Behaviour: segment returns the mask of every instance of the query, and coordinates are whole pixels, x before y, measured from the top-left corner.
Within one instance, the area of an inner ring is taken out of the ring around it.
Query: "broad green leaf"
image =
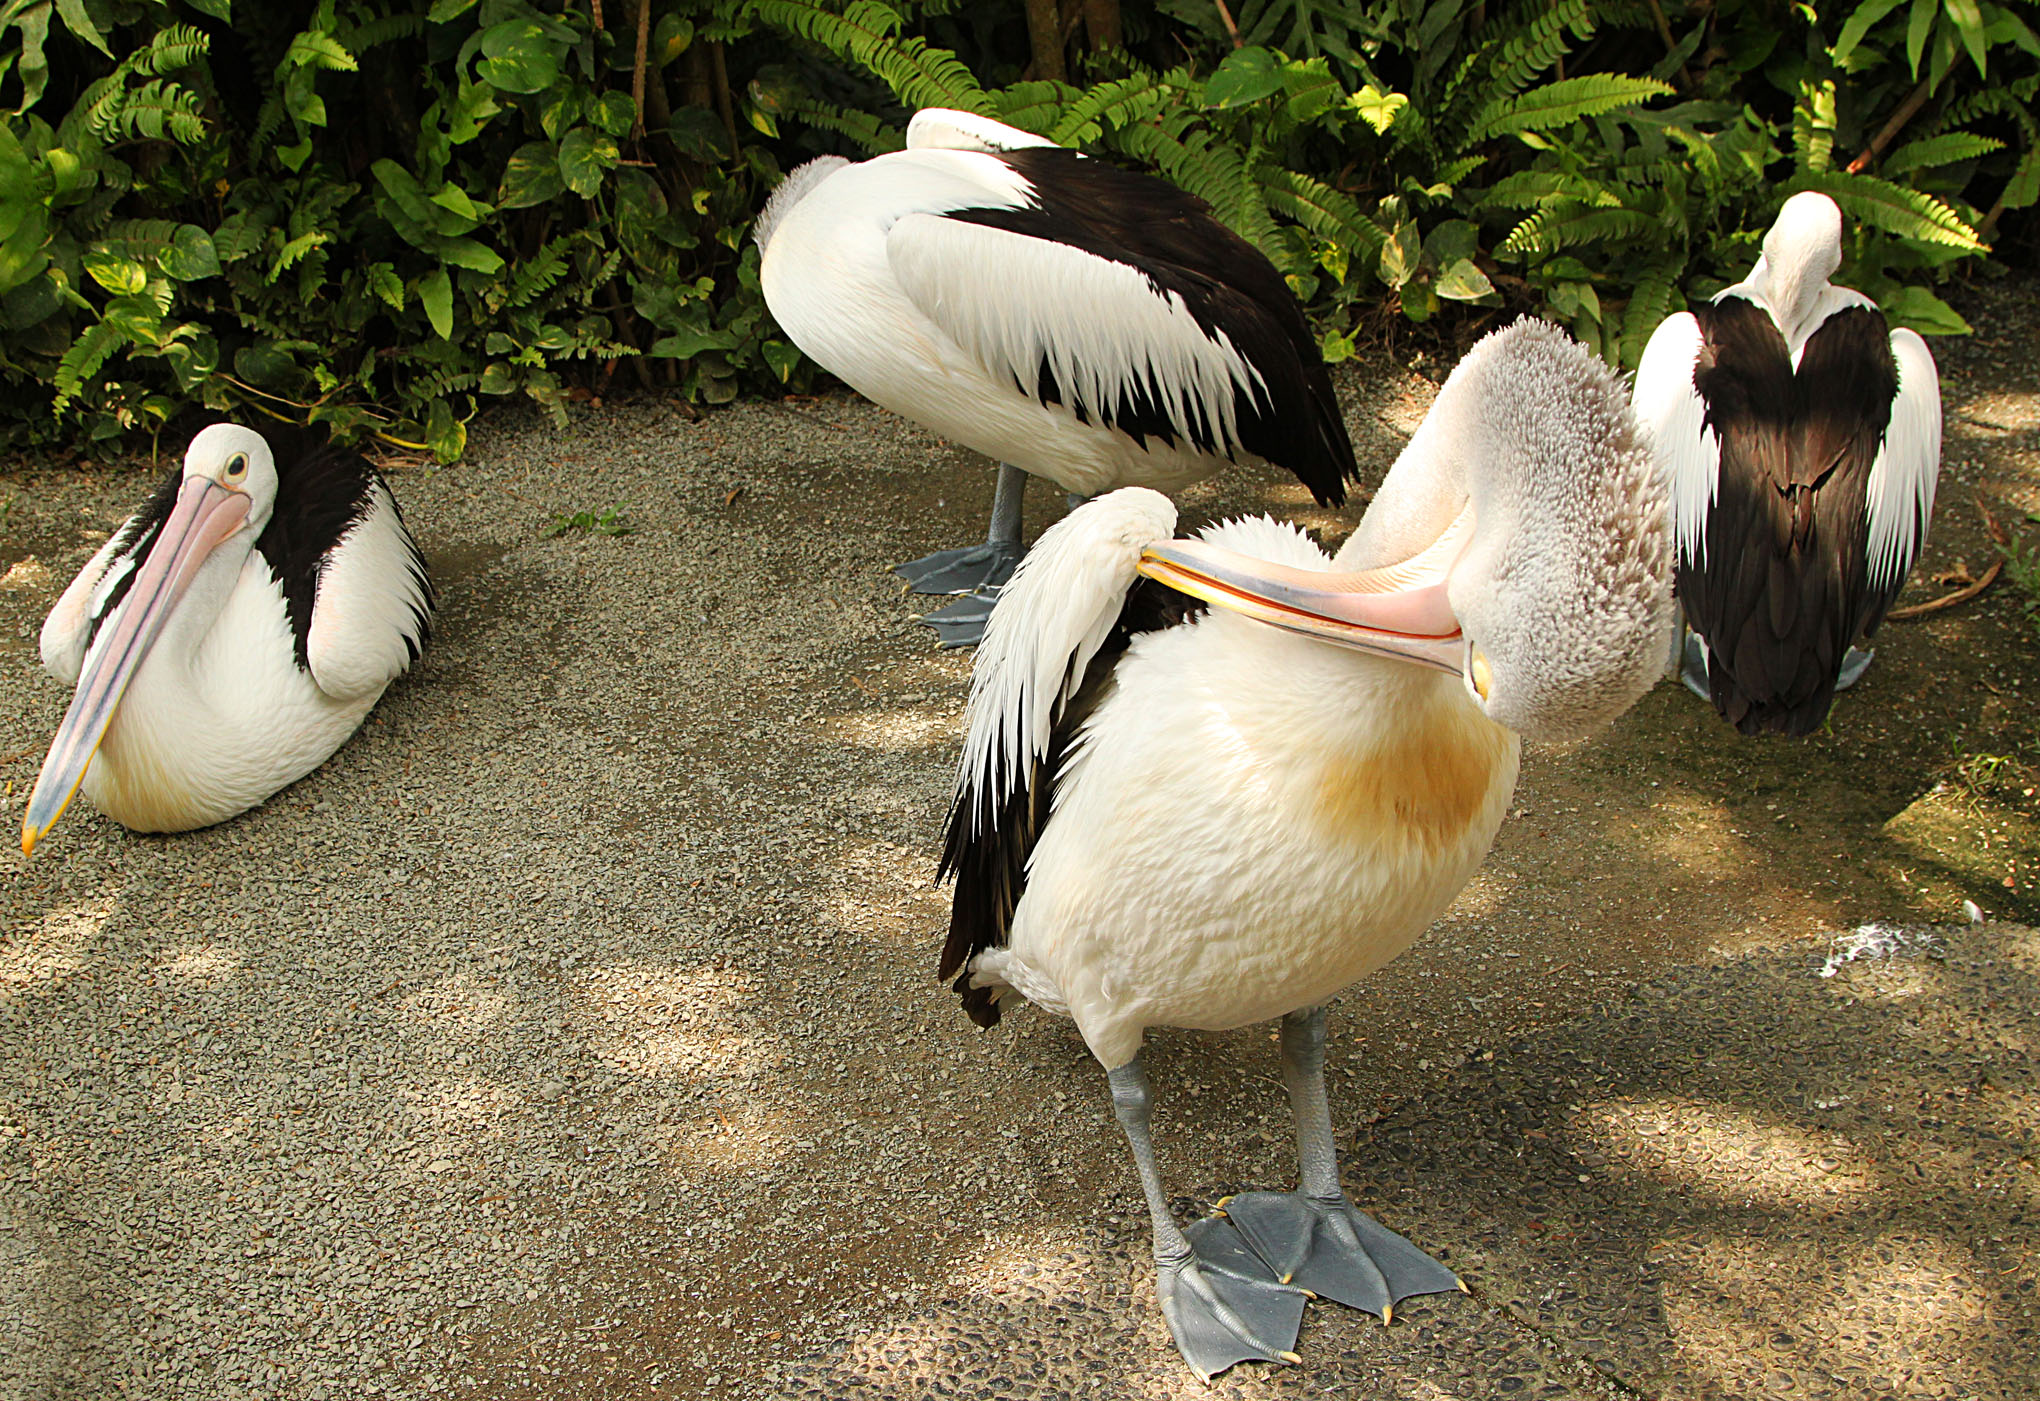
[[[761,347],[761,354],[783,384],[789,379],[792,372],[800,363],[801,353],[797,348],[786,342],[775,340],[766,340]]]
[[[451,281],[444,267],[433,270],[417,280],[415,290],[435,332],[441,339],[450,340],[453,326]]]
[[[613,136],[622,137],[629,133],[637,118],[636,106],[629,94],[617,91],[604,92],[598,102],[593,105],[589,113],[589,120],[597,127]]]
[[[490,26],[481,36],[480,49],[484,57],[477,66],[478,73],[496,88],[513,93],[534,94],[551,87],[559,76],[559,52],[545,26],[533,19],[511,19]]]
[[[1913,329],[1923,335],[1957,335],[1970,334],[1972,329],[1962,317],[1937,296],[1922,287],[1910,286],[1882,299],[1881,306],[1890,322]]]
[[[1275,54],[1261,47],[1242,47],[1229,54],[1206,81],[1204,89],[1206,105],[1221,110],[1248,105],[1266,98],[1282,90],[1284,86],[1282,60]]]
[[[114,57],[105,38],[88,13],[83,0],[55,0],[56,10],[72,34],[97,49],[108,57]]]
[[[1427,321],[1437,314],[1441,305],[1438,295],[1434,288],[1426,282],[1412,281],[1401,288],[1400,303],[1403,313],[1408,320],[1419,323]]]
[[[219,275],[221,266],[211,235],[202,227],[187,223],[179,226],[168,245],[159,252],[157,262],[166,275],[179,282],[188,282]]]
[[[1831,60],[1837,67],[1841,67],[1872,26],[1906,0],[1863,0],[1844,24],[1830,53]]]
[[[1942,0],[1913,0],[1908,20],[1907,51],[1910,73],[1916,80],[1919,76],[1921,60],[1935,21],[1940,12]]]
[[[1473,301],[1494,291],[1490,279],[1469,259],[1462,258],[1442,271],[1432,285],[1440,297],[1454,300]]]
[[[274,147],[274,152],[282,164],[294,173],[300,171],[312,152],[313,144],[312,139],[308,136],[294,144]]]
[[[494,361],[484,368],[478,386],[479,391],[486,394],[499,395],[511,393],[517,388],[517,375],[513,367],[502,361]]]
[[[1353,358],[1357,349],[1353,335],[1328,328],[1320,337],[1320,354],[1326,364],[1337,364]]]
[[[1984,20],[1977,0],[1943,0],[1943,11],[1951,22],[1975,65],[1980,78],[1986,76],[1986,41]]]
[[[231,0],[185,0],[192,8],[222,22],[231,22]]]
[[[299,367],[289,352],[271,342],[262,342],[237,350],[234,357],[235,373],[242,379],[260,388],[285,391],[294,385],[300,374]]]
[[[691,43],[695,33],[692,21],[679,15],[670,13],[661,16],[656,22],[651,36],[648,57],[655,66],[664,67],[683,54]]]
[[[1424,261],[1436,268],[1446,268],[1453,264],[1473,257],[1478,247],[1478,231],[1475,225],[1465,219],[1452,219],[1440,223],[1425,237],[1423,245]]]
[[[459,186],[449,181],[429,197],[430,202],[458,215],[472,226],[479,223],[493,211],[487,205],[479,205]]]
[[[432,401],[426,424],[426,443],[439,463],[448,464],[458,460],[464,451],[466,440],[466,426],[456,415],[446,399],[440,398]]]
[[[2000,197],[2004,207],[2010,209],[2027,208],[2040,199],[2040,145],[2028,149]]]
[[[600,189],[605,171],[616,166],[621,153],[614,138],[588,127],[577,127],[562,138],[558,158],[560,175],[569,189],[584,198],[593,198]]]
[[[649,357],[687,359],[707,351],[730,349],[736,342],[728,332],[709,328],[691,328],[658,339],[647,352]]]
[[[534,141],[521,146],[507,161],[497,196],[497,204],[502,209],[518,209],[544,204],[559,194],[564,187],[555,150],[550,142]]]
[[[474,7],[478,0],[435,0],[427,16],[429,23],[444,23],[463,14]]]
[[[147,271],[139,261],[101,245],[86,251],[81,260],[85,271],[105,290],[116,295],[132,295],[143,291],[147,281]]]
[[[1407,283],[1418,267],[1420,259],[1420,245],[1418,229],[1414,223],[1405,222],[1398,225],[1391,236],[1384,241],[1381,247],[1378,263],[1381,278],[1390,288],[1401,288]]]
[[[447,263],[492,276],[505,266],[502,257],[486,245],[470,238],[443,238],[435,241],[433,250]]]
[[[1379,134],[1385,134],[1408,105],[1409,98],[1393,91],[1383,92],[1369,83],[1348,99],[1349,103],[1373,131]]]

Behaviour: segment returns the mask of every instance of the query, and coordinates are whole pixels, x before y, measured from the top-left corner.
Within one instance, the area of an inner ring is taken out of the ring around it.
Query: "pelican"
[[[1346,546],[1330,558],[1299,531],[1264,518],[1226,523],[1174,542],[1175,510],[1159,493],[1130,487],[1079,508],[1044,534],[999,599],[974,667],[965,744],[940,872],[957,880],[942,965],[973,1020],[989,1027],[1015,995],[1071,1019],[1102,1067],[1152,1215],[1159,1301],[1186,1361],[1205,1380],[1241,1359],[1291,1360],[1306,1290],[1388,1317],[1400,1298],[1456,1287],[1453,1273],[1352,1206],[1341,1189],[1323,1076],[1326,1001],[1406,948],[1468,881],[1496,834],[1517,778],[1519,737],[1582,734],[1626,709],[1654,681],[1672,612],[1664,493],[1619,381],[1593,356],[1549,324],[1527,320],[1484,338],[1455,370]],[[1226,1029],[1280,1017],[1283,1071],[1296,1123],[1301,1191],[1244,1193],[1186,1231],[1171,1216],[1149,1134],[1151,1093],[1140,1056],[1148,1026]]]
[[[1693,635],[1682,650],[1685,682],[1744,733],[1808,734],[1824,722],[1835,691],[1855,682],[1871,656],[1850,644],[1874,635],[1926,540],[1942,448],[1937,368],[1923,339],[1909,329],[1892,330],[1871,298],[1828,281],[1841,262],[1841,213],[1829,196],[1809,191],[1787,199],[1749,276],[1695,310],[1670,317],[1653,334],[1636,375],[1635,404],[1670,488],[1677,546],[1676,585]]]
[[[195,435],[182,464],[92,558],[63,593],[41,629],[39,650],[46,670],[76,690],[36,782],[24,816],[22,850],[30,855],[80,787],[99,811],[136,831],[182,831],[217,823],[254,806],[323,762],[357,728],[390,682],[416,659],[427,640],[433,597],[425,566],[387,486],[359,455],[324,445],[278,459],[263,434],[222,422]]]
[[[1351,445],[1314,337],[1284,279],[1260,252],[1213,217],[1205,203],[1152,176],[1131,172],[974,114],[927,108],[909,122],[906,149],[858,163],[826,156],[795,169],[774,193],[756,224],[764,299],[780,326],[804,353],[874,402],[1002,462],[987,543],[898,566],[916,592],[977,594],[928,617],[946,647],[975,643],[995,592],[1019,559],[1022,472],[1049,477],[1078,499],[1130,484],[1175,491],[1232,463],[1268,461],[1294,472],[1321,504],[1340,504],[1355,470]]]

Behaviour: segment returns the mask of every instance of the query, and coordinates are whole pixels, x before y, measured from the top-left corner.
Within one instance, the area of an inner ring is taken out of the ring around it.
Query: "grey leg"
[[[894,567],[894,572],[906,579],[912,592],[934,594],[967,594],[988,589],[995,592],[1010,576],[1021,555],[1022,504],[1027,474],[1016,466],[1000,464],[990,525],[985,544],[939,552]]]
[[[1707,644],[1699,634],[1689,631],[1684,634],[1683,657],[1681,679],[1688,689],[1704,700],[1712,701]]]
[[[1324,1081],[1324,1009],[1320,1007],[1289,1014],[1282,1023],[1283,1074],[1295,1117],[1301,1189],[1294,1193],[1257,1192],[1238,1196],[1221,1205],[1240,1233],[1283,1282],[1390,1319],[1394,1304],[1409,1296],[1464,1288],[1455,1274],[1401,1237],[1353,1208],[1341,1188]]]
[[[1109,1074],[1114,1110],[1132,1151],[1152,1220],[1158,1296],[1178,1347],[1193,1370],[1205,1381],[1234,1364],[1244,1360],[1300,1361],[1293,1350],[1305,1302],[1302,1291],[1278,1284],[1225,1220],[1215,1218],[1193,1224],[1188,1233],[1178,1226],[1164,1196],[1150,1134],[1152,1095],[1138,1055]]]

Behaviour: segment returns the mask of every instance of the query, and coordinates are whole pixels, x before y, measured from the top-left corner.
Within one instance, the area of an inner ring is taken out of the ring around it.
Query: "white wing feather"
[[[386,486],[379,481],[371,485],[368,509],[326,557],[321,567],[307,642],[307,653],[312,676],[322,691],[336,699],[354,699],[380,691],[407,668],[422,645],[431,602],[415,565],[415,548]]]
[[[909,122],[905,138],[907,150],[947,149],[995,152],[1036,147],[1051,147],[1058,143],[976,114],[952,109],[929,108],[918,111]]]
[[[993,611],[975,660],[968,711],[968,730],[958,777],[959,801],[974,793],[1003,794],[1030,775],[1034,763],[1046,752],[1054,722],[1118,619],[1144,547],[1173,536],[1177,511],[1166,496],[1138,487],[1113,491],[1077,509],[1046,531],[1023,559]],[[974,802],[965,807],[979,821],[987,805]]]
[[[39,636],[40,656],[45,669],[64,684],[76,686],[80,675],[98,597],[116,551],[128,533],[130,522],[115,531],[72,580],[46,618]],[[121,561],[122,573],[135,568],[132,558]]]
[[[1179,436],[1188,441],[1211,437],[1229,454],[1239,448],[1234,386],[1265,398],[1265,381],[1222,331],[1207,336],[1177,292],[1161,293],[1139,270],[1061,243],[931,214],[900,217],[887,236],[886,253],[891,269],[910,301],[992,376],[1032,395],[1045,360],[1067,403],[1072,399],[1094,413],[1144,386],[1166,413]]]
[[[1870,587],[1874,590],[1896,589],[1923,547],[1934,504],[1941,450],[1941,408],[1936,365],[1922,337],[1907,328],[1891,333],[1891,348],[1898,367],[1898,387],[1885,437],[1869,476],[1866,505],[1870,530],[1866,562]]]
[[[1719,490],[1720,443],[1718,435],[1704,423],[1705,404],[1695,385],[1695,370],[1703,342],[1698,322],[1691,314],[1682,312],[1666,319],[1652,335],[1637,371],[1632,397],[1636,415],[1652,438],[1654,460],[1670,494],[1672,523],[1680,560],[1689,567],[1705,564],[1705,521]]]

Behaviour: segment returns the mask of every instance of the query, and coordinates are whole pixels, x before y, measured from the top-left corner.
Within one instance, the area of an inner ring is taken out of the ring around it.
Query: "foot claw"
[[[1184,1232],[1194,1251],[1190,1260],[1159,1266],[1157,1287],[1166,1320],[1187,1363],[1206,1381],[1241,1360],[1300,1361],[1293,1349],[1306,1300],[1301,1292],[1277,1283],[1229,1224],[1212,1217],[1194,1224]]]

